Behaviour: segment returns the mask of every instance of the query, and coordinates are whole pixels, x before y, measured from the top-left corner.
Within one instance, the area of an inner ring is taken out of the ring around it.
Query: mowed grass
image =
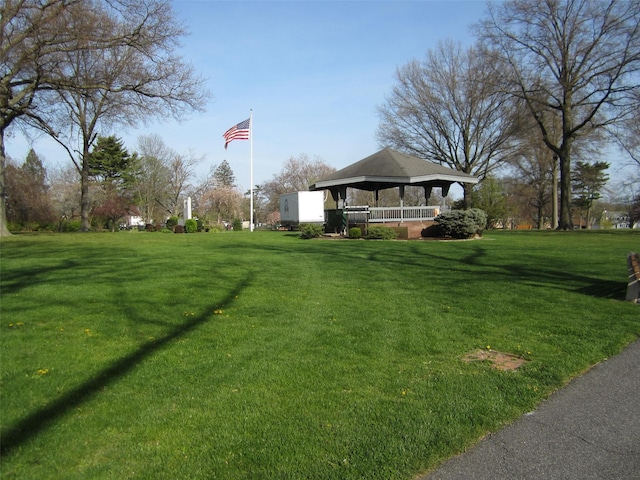
[[[618,351],[640,335],[640,307],[625,302],[627,252],[640,250],[638,232],[488,232],[482,240],[455,242],[418,241],[402,242],[303,240],[282,232],[230,232],[218,234],[173,235],[125,232],[114,234],[16,235],[0,243],[1,291],[0,313],[2,462],[2,479],[411,479],[531,409],[573,377]],[[501,371],[484,362],[465,363],[465,354],[487,348],[522,356],[529,362],[517,371]]]

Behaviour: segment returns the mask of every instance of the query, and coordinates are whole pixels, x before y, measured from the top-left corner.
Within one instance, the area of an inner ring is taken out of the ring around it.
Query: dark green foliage
[[[236,181],[235,176],[227,160],[223,160],[220,165],[216,167],[213,174],[215,181],[216,187],[235,187],[235,183]]]
[[[443,230],[441,224],[435,223],[423,229],[420,235],[425,238],[439,238],[443,237]]]
[[[198,231],[198,227],[197,222],[195,219],[187,219],[185,222],[185,227],[186,233],[195,233]]]
[[[235,218],[232,223],[233,229],[233,231],[242,231],[243,229],[241,220],[237,218]]]
[[[317,238],[324,233],[324,229],[322,225],[316,224],[304,224],[300,226],[300,238],[305,239]]]
[[[365,238],[369,240],[389,240],[396,239],[398,235],[396,231],[388,227],[382,226],[369,226]]]
[[[477,235],[481,235],[486,225],[486,215],[481,209],[471,209],[469,210],[454,210],[440,214],[435,220],[441,230],[441,236],[447,238],[453,238],[460,239],[471,238]]]
[[[172,230],[174,226],[178,224],[178,217],[176,216],[171,216],[166,222],[166,228]]]
[[[477,226],[477,234],[481,235],[483,230],[487,227],[487,220],[488,216],[482,209],[476,208],[473,208],[466,211],[471,217]]]
[[[91,175],[99,179],[105,184],[109,183],[114,184],[119,188],[125,187],[129,185],[133,182],[136,172],[138,159],[136,154],[130,155],[123,143],[122,140],[114,136],[108,137],[98,137],[96,144],[89,156],[89,163]]]
[[[361,238],[362,234],[362,232],[360,228],[358,227],[353,227],[349,229],[348,234],[349,238],[353,239],[357,239]]]
[[[130,155],[124,146],[122,140],[114,136],[108,137],[98,137],[95,147],[89,155],[88,162],[91,176],[98,181],[101,187],[101,193],[99,202],[92,210],[92,216],[106,227],[114,231],[119,220],[130,212],[130,208],[134,201],[133,194],[131,188],[138,173],[138,154]]]
[[[63,220],[58,223],[57,231],[62,232],[76,232],[80,231],[81,226],[81,222],[78,220]]]

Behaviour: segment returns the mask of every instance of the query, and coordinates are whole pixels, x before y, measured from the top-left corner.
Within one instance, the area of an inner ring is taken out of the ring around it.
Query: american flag
[[[226,150],[229,143],[234,140],[248,140],[250,132],[250,118],[232,127],[223,134],[225,140],[225,144],[224,148]]]

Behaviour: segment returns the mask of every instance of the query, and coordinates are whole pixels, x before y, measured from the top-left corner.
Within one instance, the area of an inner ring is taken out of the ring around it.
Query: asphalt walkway
[[[579,480],[640,480],[640,341],[635,341],[619,354],[594,367],[585,374],[575,379],[566,387],[556,392],[536,409],[509,426],[487,437],[465,453],[455,457],[419,480],[539,480],[546,479]]]

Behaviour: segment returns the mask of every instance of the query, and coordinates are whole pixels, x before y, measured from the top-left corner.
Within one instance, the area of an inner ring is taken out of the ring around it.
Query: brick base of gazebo
[[[369,222],[369,227],[374,226],[383,226],[394,229],[398,234],[397,239],[402,240],[414,240],[422,238],[422,231],[436,222],[433,221],[407,221],[403,222],[370,223]],[[365,224],[356,223],[348,225],[351,227],[356,226],[362,229],[363,233],[367,230]]]

